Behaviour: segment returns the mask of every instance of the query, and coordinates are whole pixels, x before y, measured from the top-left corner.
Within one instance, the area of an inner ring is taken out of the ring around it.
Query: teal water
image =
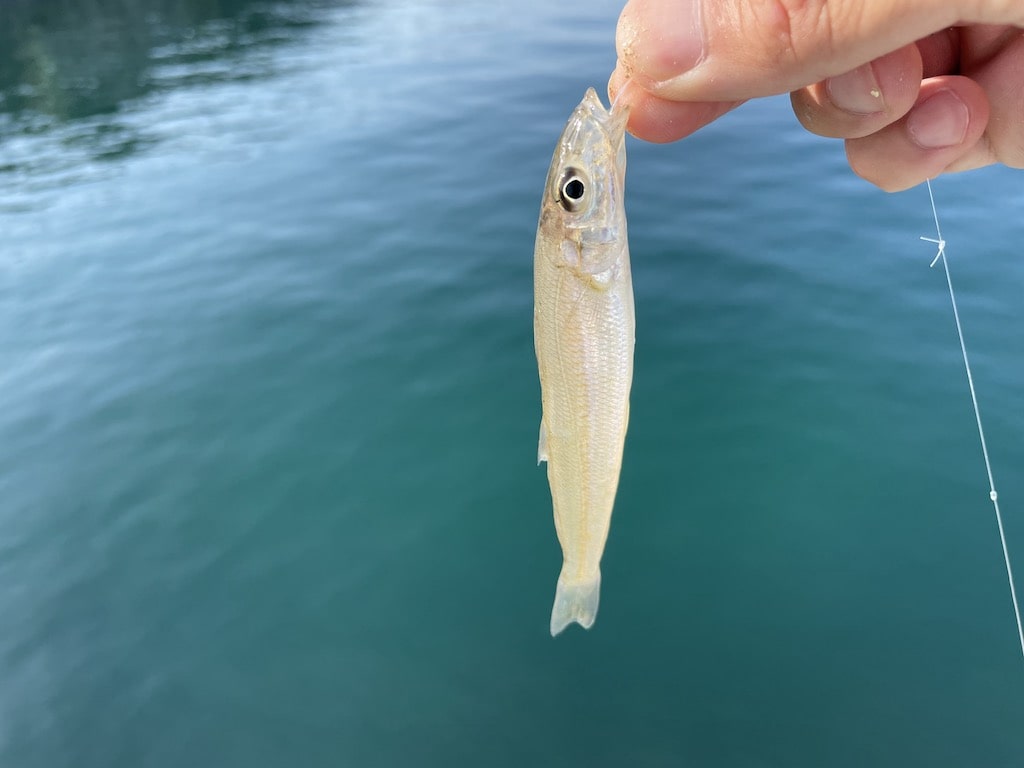
[[[839,144],[804,134],[783,98],[750,104],[676,146],[629,145],[628,201],[638,330],[632,418],[596,627],[551,639],[546,628],[560,561],[544,471],[534,466],[540,398],[532,347],[532,246],[541,187],[557,133],[588,85],[602,86],[612,65],[616,3],[173,0],[14,1],[0,6],[0,764],[20,767],[337,766],[1018,766],[1024,763],[1024,669],[946,286],[921,236],[934,232],[925,189],[887,196],[851,175]],[[1024,280],[1021,173],[995,168],[939,180],[935,186],[1011,547],[1024,571]]]

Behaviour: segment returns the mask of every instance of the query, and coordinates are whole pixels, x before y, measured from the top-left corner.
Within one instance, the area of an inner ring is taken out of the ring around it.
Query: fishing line
[[[929,267],[933,267],[941,259],[944,269],[957,331],[972,401],[990,489],[989,496],[994,508],[1016,622],[1022,655],[1024,655],[1024,632],[1003,522],[994,481],[976,393],[960,320],[945,249],[946,243],[942,236],[936,205],[930,180],[926,180],[936,231],[936,238],[923,237],[919,239],[937,244],[938,250]]]
[[[627,78],[617,93],[609,108],[609,113],[614,114],[616,113],[616,108],[620,101],[624,93],[628,91],[634,82],[631,78]]]

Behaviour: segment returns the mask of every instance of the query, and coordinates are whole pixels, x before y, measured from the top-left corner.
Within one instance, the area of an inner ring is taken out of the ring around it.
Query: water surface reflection
[[[323,22],[331,9],[356,4],[350,0],[281,0],[271,3],[248,0],[151,0],[140,2],[117,0],[16,0],[0,5],[0,173],[34,177],[93,160],[107,160],[135,152],[158,142],[158,133],[128,118],[133,108],[167,91],[258,79],[278,71],[274,51],[284,43],[292,43]],[[40,144],[40,139],[58,142],[57,147]]]

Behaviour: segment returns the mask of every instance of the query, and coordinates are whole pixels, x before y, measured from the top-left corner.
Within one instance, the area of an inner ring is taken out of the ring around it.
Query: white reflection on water
[[[347,27],[341,16],[356,16],[359,7],[341,0],[266,3],[238,0],[234,2],[125,4],[97,2],[74,13],[56,2],[14,3],[0,7],[0,176],[0,213],[24,212],[50,207],[65,188],[103,181],[120,172],[119,161],[171,141],[179,144],[167,151],[201,152],[224,147],[219,136],[232,135],[235,147],[278,139],[283,133],[259,119],[259,94],[245,84],[298,74],[310,60],[296,47],[305,43],[314,46],[328,24]],[[239,143],[239,126],[251,125]]]

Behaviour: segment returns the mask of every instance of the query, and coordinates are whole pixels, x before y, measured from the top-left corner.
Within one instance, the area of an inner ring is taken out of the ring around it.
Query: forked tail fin
[[[599,603],[600,585],[600,571],[587,581],[568,582],[563,572],[558,579],[555,598],[552,611],[550,629],[552,638],[562,632],[570,623],[575,622],[585,629],[589,629],[595,621]]]

